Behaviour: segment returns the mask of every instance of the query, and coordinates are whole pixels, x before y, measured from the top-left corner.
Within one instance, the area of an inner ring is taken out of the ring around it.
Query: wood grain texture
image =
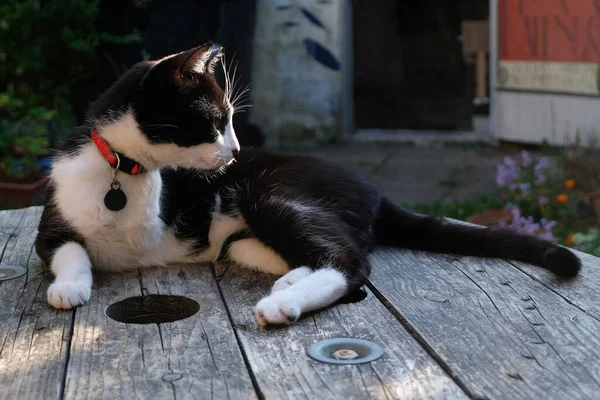
[[[76,314],[72,348],[67,374],[66,397],[76,399],[118,398],[167,399],[254,399],[256,395],[211,271],[208,266],[188,266],[156,269],[119,274],[99,274],[95,279],[90,303],[78,309]],[[186,319],[166,324],[126,324],[115,321],[107,317],[104,312],[106,306],[129,297],[138,296],[145,294],[156,293],[181,295],[200,302],[200,312]]]
[[[274,279],[231,266],[219,284],[241,343],[262,395],[267,399],[438,399],[446,398],[455,399],[467,398],[460,389],[378,300],[369,292],[367,298],[359,303],[340,305],[321,313],[307,316],[289,328],[262,330],[256,324],[253,309],[257,301],[269,292]],[[306,348],[314,342],[330,337],[354,337],[370,340],[383,346],[385,356],[369,364],[346,366],[323,364],[307,357]]]
[[[29,267],[27,276],[0,283],[0,399],[192,398],[273,399],[301,398],[354,399],[467,398],[456,382],[470,395],[494,399],[596,399],[600,389],[600,259],[580,253],[585,265],[579,278],[569,282],[558,280],[544,270],[518,263],[466,257],[462,258],[383,248],[371,257],[374,265],[371,283],[378,300],[371,291],[361,303],[342,305],[305,317],[293,327],[271,330],[258,330],[252,309],[258,300],[268,292],[273,279],[232,267],[217,286],[211,270],[205,266],[177,266],[109,275],[97,274],[90,303],[73,311],[56,311],[46,303],[46,290],[53,277],[43,266],[33,248],[41,207],[0,212],[0,262]],[[104,315],[105,307],[126,297],[160,293],[182,295],[199,301],[201,308],[197,315],[174,323],[140,325],[119,323]],[[358,366],[333,366],[314,361],[306,356],[307,345],[328,337],[360,337],[383,345],[384,357],[372,363]],[[245,363],[249,365],[260,395],[256,393]],[[409,327],[409,334],[398,320]],[[426,350],[413,337],[420,339]]]
[[[558,277],[549,271],[526,263],[506,260],[511,264],[538,282],[559,295],[596,319],[600,320],[600,259],[589,254],[570,249],[579,257],[582,263],[582,268],[579,274],[575,279],[569,280],[565,280]],[[450,219],[450,221],[461,224],[475,226],[475,225],[461,221]]]
[[[575,252],[581,260],[583,265],[579,275],[575,279],[568,281],[562,280],[546,270],[523,263],[510,261],[510,263],[514,265],[523,272],[549,289],[553,291],[596,319],[600,321],[600,259],[591,255],[579,252]]]
[[[42,207],[33,207],[28,209],[5,211],[0,212],[0,262],[29,268],[27,275],[0,283],[0,388],[0,398],[21,399],[57,399],[61,396],[73,317],[73,312],[62,312],[54,310],[46,302],[46,290],[52,279],[51,274],[43,268],[41,261],[33,249]]]
[[[600,388],[600,322],[504,261],[467,257],[461,258],[410,251],[382,249],[371,256],[374,266],[371,279],[374,290],[387,300],[415,331],[466,386],[471,394],[492,399],[574,399],[595,398]]]
[[[180,322],[160,324],[155,332],[160,335],[163,352],[168,355],[168,367],[174,372],[186,369],[194,372],[183,377],[181,382],[182,392],[194,393],[196,398],[202,399],[215,398],[248,399],[257,398],[239,346],[225,308],[210,265],[205,264],[197,266],[185,266],[155,269],[142,271],[142,286],[145,294],[160,294],[181,295],[194,298],[200,303],[200,311],[196,316]],[[200,294],[195,297],[191,294]]]

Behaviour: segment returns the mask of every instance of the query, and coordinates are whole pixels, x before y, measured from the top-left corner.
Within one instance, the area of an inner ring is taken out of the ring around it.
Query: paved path
[[[475,195],[488,193],[496,188],[495,177],[497,164],[501,162],[506,155],[519,154],[517,149],[503,149],[480,145],[457,145],[430,147],[416,147],[407,145],[374,143],[353,143],[340,145],[331,145],[309,150],[298,150],[293,152],[325,158],[349,167],[355,168],[363,174],[384,193],[394,200],[402,204],[428,203],[436,201],[465,200]]]

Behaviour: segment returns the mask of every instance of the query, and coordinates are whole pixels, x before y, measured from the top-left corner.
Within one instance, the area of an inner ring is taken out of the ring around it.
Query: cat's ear
[[[223,47],[216,44],[214,44],[211,50],[211,54],[206,62],[206,71],[211,74],[214,74],[215,68],[219,61],[223,58],[224,54],[224,49]]]
[[[181,53],[175,56],[173,61],[175,64],[175,82],[181,85],[191,78],[192,78],[194,74],[213,74],[216,65],[223,55],[223,51],[222,47],[214,45],[211,41],[194,49],[192,49]]]

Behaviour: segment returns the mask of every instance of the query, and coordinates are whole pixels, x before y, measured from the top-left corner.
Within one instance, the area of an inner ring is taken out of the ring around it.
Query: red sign
[[[600,63],[600,0],[499,0],[499,59],[504,60],[580,62]]]

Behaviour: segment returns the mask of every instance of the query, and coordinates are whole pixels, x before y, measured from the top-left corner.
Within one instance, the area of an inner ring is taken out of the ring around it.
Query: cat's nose
[[[234,148],[232,149],[231,150],[231,151],[233,155],[233,157],[236,157],[239,153],[240,149],[238,148]]]

